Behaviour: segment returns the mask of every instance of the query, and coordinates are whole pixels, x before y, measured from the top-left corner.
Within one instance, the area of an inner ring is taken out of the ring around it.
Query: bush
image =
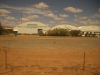
[[[48,34],[46,35],[51,36],[66,36],[70,35],[69,31],[66,30],[62,28],[56,28],[52,30],[48,30],[47,32]]]
[[[82,34],[80,30],[71,30],[70,33],[72,36],[81,36]]]

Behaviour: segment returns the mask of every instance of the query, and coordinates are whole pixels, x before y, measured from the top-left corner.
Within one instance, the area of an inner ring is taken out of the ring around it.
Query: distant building
[[[2,27],[7,30],[12,34],[13,32],[13,27],[5,26]]]
[[[50,27],[40,22],[27,22],[20,24],[17,26],[13,28],[13,30],[15,33],[22,34],[39,34],[39,32],[43,32],[44,33],[51,29]]]
[[[98,35],[99,34],[100,36],[100,26],[93,25],[90,25],[81,27],[78,28],[81,30],[82,33],[83,31],[83,35],[88,34],[86,33],[90,34],[94,34]]]
[[[63,24],[55,26],[51,29],[60,28],[67,29],[68,31],[75,30],[79,30],[79,28],[75,27],[76,26],[66,24]]]

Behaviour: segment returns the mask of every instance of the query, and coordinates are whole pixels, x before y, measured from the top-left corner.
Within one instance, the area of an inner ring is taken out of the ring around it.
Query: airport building
[[[14,35],[15,34],[39,34],[41,32],[46,33],[48,30],[57,28],[61,28],[65,29],[69,31],[74,30],[80,30],[81,31],[83,36],[86,36],[84,35],[88,33],[90,36],[90,34],[94,34],[98,35],[99,34],[100,36],[100,26],[92,25],[85,26],[79,27],[78,27],[71,25],[67,24],[63,24],[57,25],[51,28],[47,25],[40,22],[24,22],[26,23],[22,23],[13,28]]]
[[[13,28],[14,33],[17,34],[39,34],[39,32],[43,32],[44,33],[51,29],[50,27],[40,22],[24,22],[26,23],[22,23],[17,26]]]
[[[98,35],[99,34],[100,36],[100,26],[93,25],[89,25],[87,26],[83,26],[78,28],[82,31],[80,32],[83,32],[83,34],[87,34],[85,33],[92,34],[97,34]]]
[[[75,30],[79,30],[79,28],[75,27],[76,26],[66,24],[63,24],[55,26],[51,29],[60,28],[67,29],[68,31]]]

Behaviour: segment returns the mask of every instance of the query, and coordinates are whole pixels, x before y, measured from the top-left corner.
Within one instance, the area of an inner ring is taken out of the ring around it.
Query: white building
[[[79,27],[79,29],[84,33],[82,34],[86,34],[88,32],[89,33],[96,34],[100,34],[100,26],[92,25],[87,26]]]
[[[22,34],[37,34],[42,31],[44,33],[48,30],[52,29],[48,26],[40,22],[26,22],[21,24],[20,24],[17,26],[13,28],[13,30],[15,33]]]
[[[78,30],[80,29],[72,25],[64,24],[60,24],[62,25],[58,25],[52,28],[52,29],[59,28],[63,28],[68,30],[69,31],[74,30]]]

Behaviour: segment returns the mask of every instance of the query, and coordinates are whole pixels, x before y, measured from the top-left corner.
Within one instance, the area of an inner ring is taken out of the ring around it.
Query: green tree
[[[47,32],[49,36],[65,36],[70,35],[69,31],[62,28],[56,28],[52,30],[48,30]]]
[[[71,30],[70,33],[72,36],[81,36],[81,31],[79,30]]]

